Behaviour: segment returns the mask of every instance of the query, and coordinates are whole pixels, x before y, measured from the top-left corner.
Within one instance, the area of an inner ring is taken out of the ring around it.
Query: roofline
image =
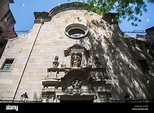
[[[51,18],[58,13],[60,13],[58,12],[64,9],[72,7],[77,8],[82,8],[86,10],[88,10],[88,4],[86,3],[76,2],[73,2],[69,3],[65,3],[57,6],[53,8],[49,11],[49,15]],[[115,17],[116,14],[117,16],[117,13],[109,13],[105,14],[101,17],[105,19],[105,17],[111,15]],[[94,10],[90,10],[93,12],[98,13]]]
[[[75,8],[82,7],[83,9],[83,6],[86,10],[86,8],[88,5],[89,4],[78,2],[73,2],[69,3],[65,3],[57,6],[53,8],[49,11],[49,15],[52,17],[60,11],[60,10],[72,7],[77,7]]]
[[[145,30],[146,32],[150,31],[154,29],[154,25],[153,27],[148,28]]]

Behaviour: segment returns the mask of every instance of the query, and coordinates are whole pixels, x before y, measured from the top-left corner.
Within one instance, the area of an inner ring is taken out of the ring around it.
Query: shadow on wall
[[[37,94],[37,92],[34,92],[33,97],[33,101],[36,102],[40,102],[41,100],[41,95]]]
[[[119,99],[123,99],[126,92],[129,92],[130,95],[133,100],[140,99],[154,99],[154,81],[153,76],[147,73],[142,73],[140,65],[139,67],[138,59],[142,58],[146,58],[146,59],[149,65],[151,61],[147,58],[149,58],[141,48],[141,46],[136,44],[134,46],[131,42],[131,38],[129,39],[125,39],[123,38],[123,34],[116,23],[112,25],[110,24],[105,21],[101,20],[101,22],[97,21],[98,20],[93,20],[93,21],[89,26],[89,34],[88,39],[84,39],[79,42],[83,45],[88,42],[90,47],[90,54],[92,59],[96,56],[97,56],[102,66],[106,68],[109,76],[113,79],[111,80],[116,80],[119,82],[112,85],[112,96],[113,100]],[[102,31],[102,35],[100,32],[98,31]]]

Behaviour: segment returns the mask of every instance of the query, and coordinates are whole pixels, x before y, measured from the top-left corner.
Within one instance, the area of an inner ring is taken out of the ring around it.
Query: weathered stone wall
[[[31,30],[28,34],[23,35],[22,37],[18,37],[13,39],[10,39],[7,44],[5,50],[1,59],[1,66],[2,66],[6,58],[15,58],[14,62],[13,63],[10,71],[5,71],[1,70],[0,74],[1,80],[4,80],[4,82],[0,84],[1,94],[1,99],[11,99],[13,98],[16,91],[18,87],[19,82],[22,76],[23,73],[24,75],[24,71],[28,62],[28,59],[34,43],[34,41],[38,32],[39,27],[40,29],[40,24],[35,24],[33,28],[35,30]],[[31,80],[29,79],[23,82],[29,81]],[[31,84],[30,86],[27,87],[31,87]],[[27,90],[26,88],[24,91]],[[6,82],[9,81],[9,83]]]

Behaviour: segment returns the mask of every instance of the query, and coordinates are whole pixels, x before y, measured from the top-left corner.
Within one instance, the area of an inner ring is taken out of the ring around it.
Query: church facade
[[[103,17],[92,11],[87,11],[87,5],[85,4],[72,2],[60,5],[55,7],[49,12],[34,12],[35,19],[33,28],[27,33],[19,37],[8,40],[7,44],[0,60],[0,64],[1,68],[0,73],[0,98],[1,102],[21,102],[25,101],[30,102],[51,102],[55,103],[76,101],[83,102],[101,103],[106,102],[114,102],[127,99],[132,100],[137,100],[141,101],[154,99],[154,52],[153,43],[149,42],[145,42],[131,38],[124,38],[124,33],[121,31],[115,18],[116,14],[112,13],[104,15]]]

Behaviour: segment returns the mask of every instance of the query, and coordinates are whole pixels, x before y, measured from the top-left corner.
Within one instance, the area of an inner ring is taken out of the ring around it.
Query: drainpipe
[[[29,54],[25,65],[22,73],[18,84],[13,98],[12,103],[14,103],[15,98],[20,85],[22,79],[26,69],[28,63],[33,50],[34,46],[36,42],[42,26],[44,24],[44,20],[42,19],[40,19],[41,26],[40,24],[40,26],[37,34],[31,49],[30,52],[30,54]]]

